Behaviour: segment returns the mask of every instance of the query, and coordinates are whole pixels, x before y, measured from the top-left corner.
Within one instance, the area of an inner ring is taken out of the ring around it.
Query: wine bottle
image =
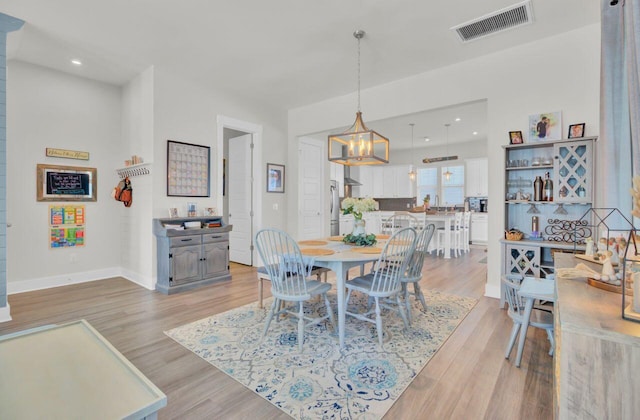
[[[543,188],[543,184],[542,180],[540,176],[536,176],[534,183],[534,201],[541,201],[543,200],[542,196]]]
[[[549,172],[545,172],[545,176],[543,188],[543,201],[553,201],[553,183],[551,179],[550,180],[550,176]]]

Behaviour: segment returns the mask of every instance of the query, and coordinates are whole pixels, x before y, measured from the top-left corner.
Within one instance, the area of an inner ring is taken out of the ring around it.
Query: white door
[[[300,233],[300,239],[316,239],[324,236],[325,222],[329,222],[329,217],[324,205],[325,201],[324,198],[329,195],[329,188],[323,189],[323,178],[324,159],[326,154],[323,150],[323,144],[318,141],[310,139],[301,139],[299,145],[299,171],[300,175],[299,186],[299,191]]]
[[[251,134],[241,136],[229,139],[228,187],[229,203],[229,222],[233,227],[229,235],[229,257],[231,261],[252,266],[252,253],[251,248],[253,231],[252,226],[252,165]]]

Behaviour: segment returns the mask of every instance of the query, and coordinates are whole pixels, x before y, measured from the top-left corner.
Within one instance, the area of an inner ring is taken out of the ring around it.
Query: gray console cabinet
[[[156,290],[166,294],[170,294],[219,281],[231,279],[229,268],[229,233],[233,226],[224,224],[220,217],[192,217],[179,219],[153,219],[153,229],[157,242],[157,275]],[[184,225],[184,223],[194,221],[202,223],[206,226],[210,223],[218,223],[221,227],[182,230],[168,229],[164,225]]]

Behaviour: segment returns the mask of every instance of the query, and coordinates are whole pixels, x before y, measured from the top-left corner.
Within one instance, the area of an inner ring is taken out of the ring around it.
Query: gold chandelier
[[[360,107],[360,40],[364,37],[365,32],[361,30],[356,30],[353,35],[358,40],[358,107],[355,121],[351,127],[341,134],[333,134],[328,136],[328,160],[334,162],[349,166],[384,164],[389,163],[389,140],[375,131],[367,128],[362,119],[362,115]]]
[[[414,150],[414,123],[410,123],[411,129],[411,159],[413,162]],[[410,170],[408,174],[411,181],[415,180],[417,175],[417,172],[415,167],[412,162],[410,166]]]
[[[449,130],[450,124],[447,123],[446,125],[445,123],[447,135],[447,141],[446,145],[447,157],[449,153],[449,151],[448,153],[449,147]],[[443,174],[446,181],[449,181],[452,175],[452,172],[450,172],[448,167],[447,165],[446,172]]]

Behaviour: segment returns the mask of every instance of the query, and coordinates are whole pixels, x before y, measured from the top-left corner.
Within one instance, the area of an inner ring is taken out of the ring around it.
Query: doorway
[[[217,170],[218,187],[216,191],[216,202],[221,204],[220,213],[227,224],[234,225],[229,235],[229,255],[231,261],[246,265],[252,265],[257,261],[253,244],[253,236],[261,224],[260,212],[255,210],[261,208],[261,199],[257,185],[261,185],[262,179],[260,168],[262,163],[260,156],[262,133],[262,126],[218,115],[218,138],[217,147],[219,159]]]
[[[329,189],[325,182],[325,161],[326,151],[324,142],[310,138],[300,138],[299,143],[299,201],[298,205],[300,217],[299,222],[299,239],[315,239],[325,236],[328,221],[327,202],[329,195]]]

